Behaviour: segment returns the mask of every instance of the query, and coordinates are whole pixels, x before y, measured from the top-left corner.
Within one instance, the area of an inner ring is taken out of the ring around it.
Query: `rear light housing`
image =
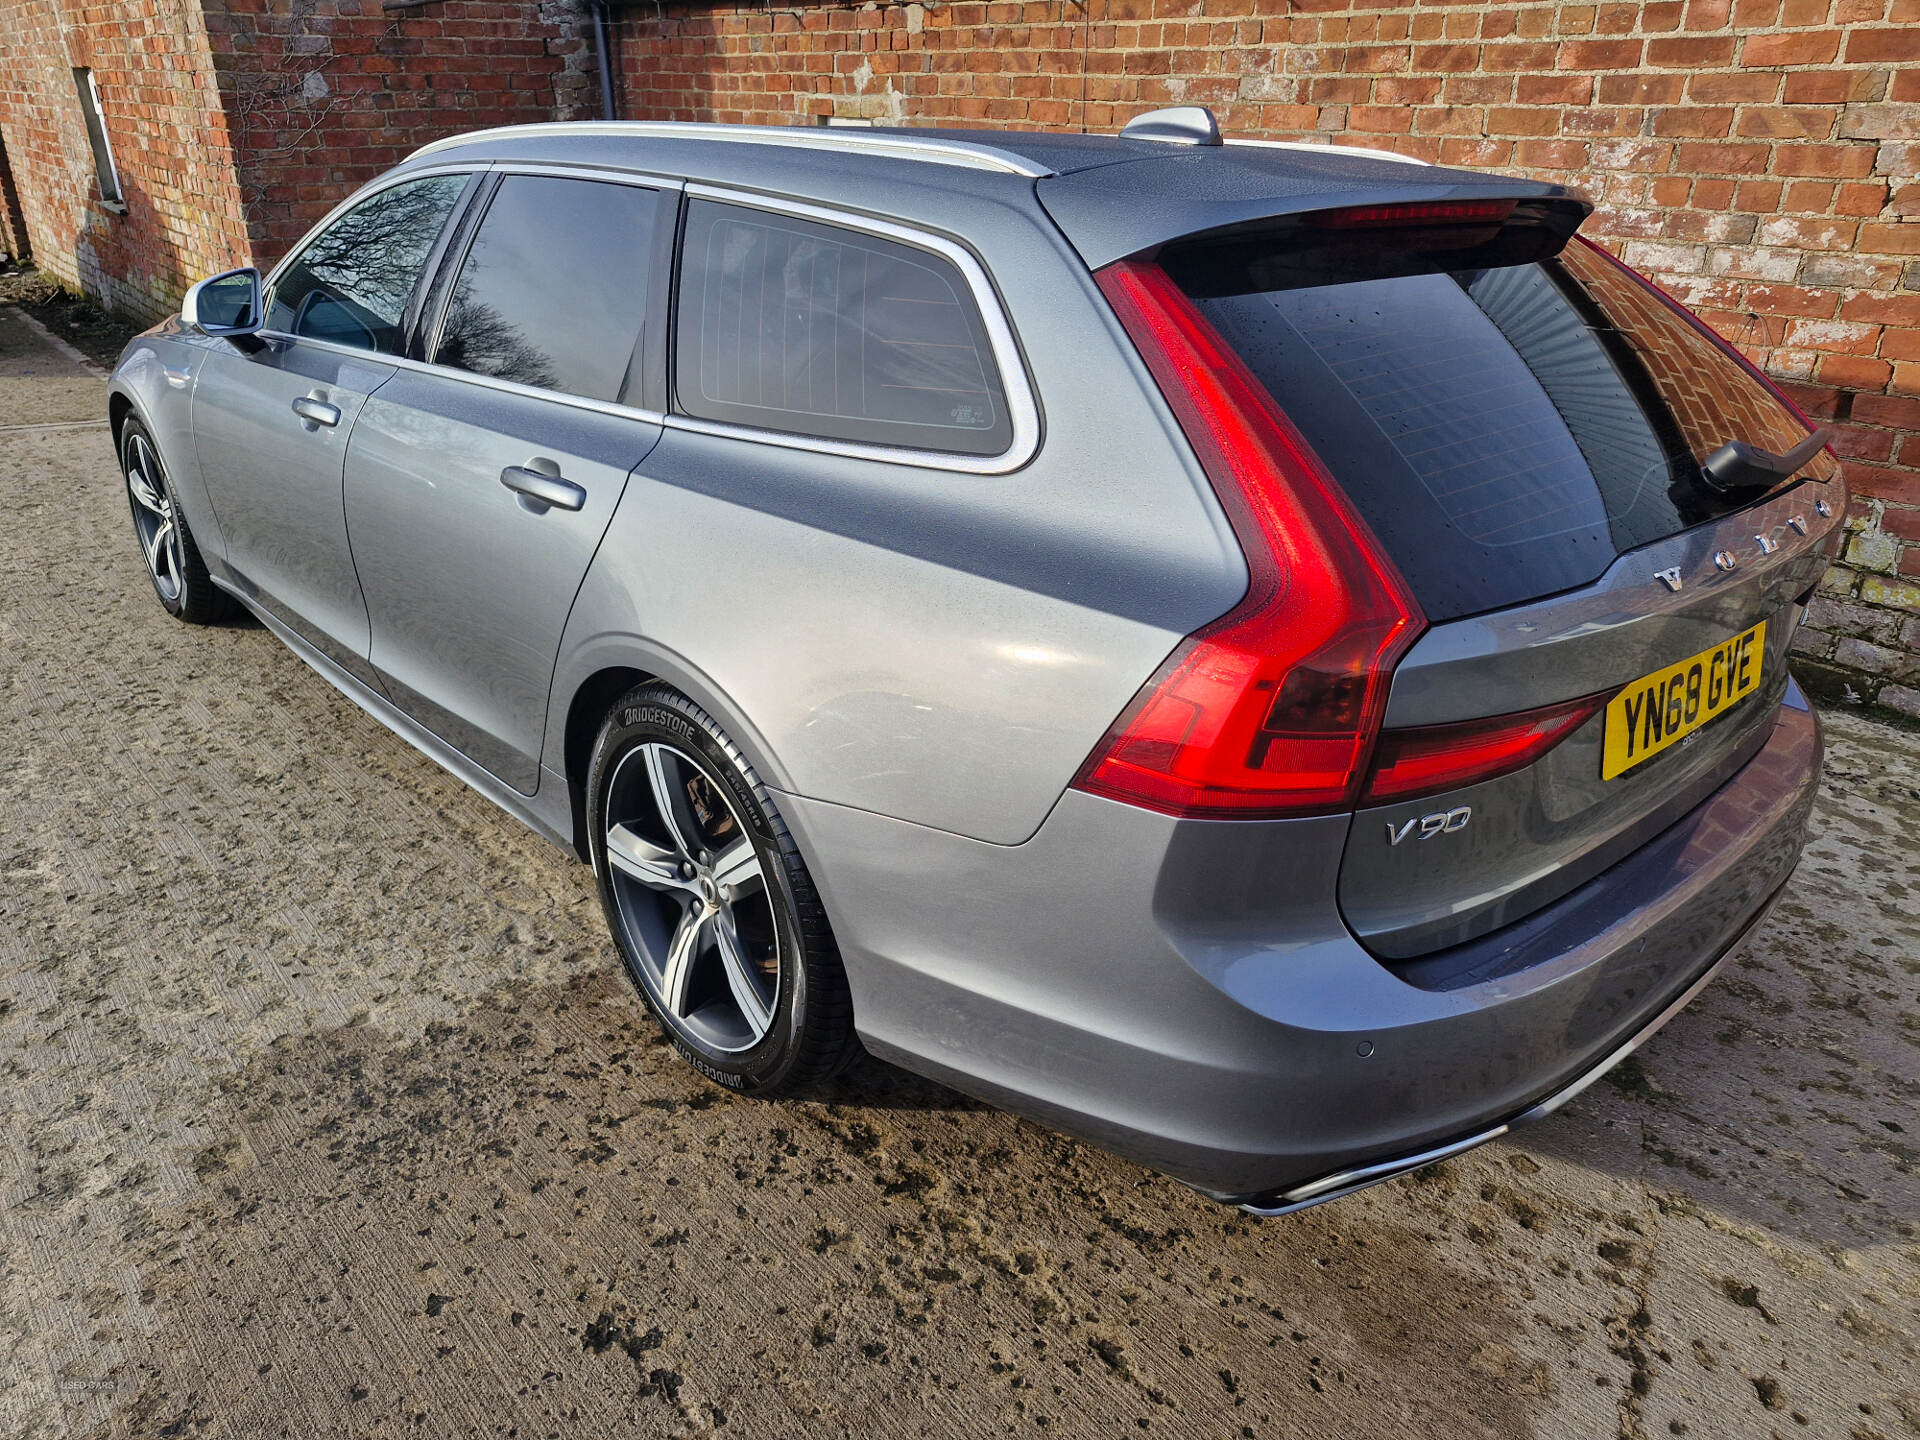
[[[1597,713],[1615,693],[1611,691],[1530,711],[1440,725],[1383,730],[1362,799],[1363,804],[1383,804],[1451,790],[1508,774],[1532,764]]]
[[[1184,640],[1136,697],[1084,765],[1074,785],[1092,793],[1181,817],[1264,818],[1346,812],[1357,805],[1384,714],[1390,671],[1425,627],[1425,620],[1407,585],[1299,433],[1237,356],[1166,273],[1153,263],[1121,260],[1095,278],[1149,368],[1226,510],[1249,567],[1249,587],[1237,607]]]

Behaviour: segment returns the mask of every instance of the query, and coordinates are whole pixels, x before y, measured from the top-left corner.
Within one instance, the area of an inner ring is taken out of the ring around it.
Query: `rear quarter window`
[[[1012,444],[1013,432],[1002,381],[971,290],[954,265],[939,254],[846,228],[715,201],[693,200],[688,207],[677,300],[675,387],[678,409],[697,418],[824,439],[978,456],[999,456]]]

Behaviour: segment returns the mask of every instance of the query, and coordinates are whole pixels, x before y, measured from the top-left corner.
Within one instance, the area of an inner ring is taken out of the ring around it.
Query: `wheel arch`
[[[583,861],[590,860],[586,822],[586,778],[595,737],[617,698],[630,689],[657,677],[632,666],[614,665],[595,671],[583,679],[569,701],[563,732],[563,773],[567,782],[572,822],[573,848]]]
[[[791,783],[759,730],[723,690],[683,658],[632,636],[601,636],[577,648],[562,665],[554,693],[564,710],[550,716],[549,734],[558,734],[559,754],[548,760],[556,759],[567,786],[575,852],[587,859],[586,784],[594,742],[603,721],[619,697],[638,685],[654,681],[667,683],[706,710],[730,737],[767,787],[777,791],[791,790]]]
[[[119,453],[122,436],[126,419],[137,412],[134,401],[122,391],[115,389],[109,391],[108,404],[108,416],[112,441],[116,457]]]

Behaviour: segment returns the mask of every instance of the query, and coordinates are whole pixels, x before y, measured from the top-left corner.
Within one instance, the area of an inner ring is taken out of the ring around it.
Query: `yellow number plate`
[[[1602,779],[1612,779],[1692,733],[1754,691],[1761,683],[1766,625],[1764,621],[1732,639],[1633,682],[1609,702],[1605,718]]]

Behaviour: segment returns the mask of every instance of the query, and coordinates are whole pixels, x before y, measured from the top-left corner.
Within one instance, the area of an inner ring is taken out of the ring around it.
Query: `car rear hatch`
[[[1424,626],[1407,649],[1374,658],[1393,672],[1343,858],[1339,900],[1350,927],[1374,953],[1416,983],[1443,987],[1489,976],[1448,967],[1446,951],[1518,920],[1586,882],[1698,805],[1759,750],[1788,684],[1786,652],[1802,606],[1837,544],[1846,501],[1837,463],[1783,396],[1702,324],[1598,248],[1570,237],[1587,207],[1551,187],[1483,192],[1458,184],[1443,196],[1340,194],[1332,206],[1290,199],[1287,211],[1154,241],[1113,268],[1148,266],[1171,282],[1304,441],[1410,592]],[[1112,190],[1130,165],[1093,172]]]

